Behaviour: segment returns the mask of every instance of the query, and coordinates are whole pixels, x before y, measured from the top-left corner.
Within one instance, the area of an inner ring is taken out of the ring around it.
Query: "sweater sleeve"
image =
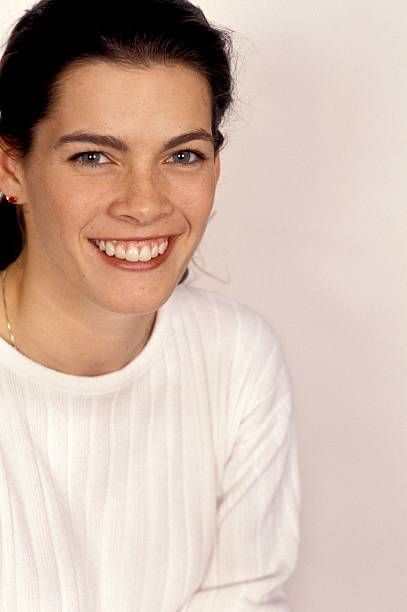
[[[218,508],[218,524],[216,541],[204,581],[179,612],[289,612],[290,608],[283,586],[294,569],[298,556],[300,495],[291,385],[280,344],[271,331],[266,329],[265,348],[257,356],[256,365],[248,368],[249,373],[242,384],[246,391],[241,393],[244,405],[240,415],[230,454],[223,473],[222,494]],[[262,365],[259,369],[259,357]]]

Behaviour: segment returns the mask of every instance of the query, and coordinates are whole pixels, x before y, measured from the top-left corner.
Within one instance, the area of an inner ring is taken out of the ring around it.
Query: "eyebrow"
[[[57,149],[65,144],[76,142],[87,142],[102,146],[109,147],[126,153],[129,149],[128,144],[123,140],[111,135],[100,134],[77,131],[73,133],[61,136],[52,148]],[[193,140],[201,140],[209,142],[214,145],[214,136],[204,129],[198,129],[173,137],[162,146],[162,151],[181,145]]]

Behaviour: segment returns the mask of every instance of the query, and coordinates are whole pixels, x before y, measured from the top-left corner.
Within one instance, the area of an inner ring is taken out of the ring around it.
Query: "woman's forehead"
[[[73,68],[64,76],[58,86],[58,110],[62,113],[73,115],[78,112],[83,116],[106,112],[110,116],[122,116],[129,114],[135,120],[159,119],[162,114],[169,116],[183,118],[187,116],[204,118],[211,115],[212,103],[210,86],[206,78],[195,69],[179,64],[167,65],[155,64],[150,67],[140,67],[128,68],[105,62],[97,62]]]
[[[209,83],[198,71],[182,65],[154,65],[148,68],[127,68],[104,62],[94,62],[68,70],[58,82],[56,100],[49,115],[37,126],[36,135],[37,144],[41,150],[54,148],[61,135],[80,131],[118,135],[128,142],[143,147],[148,146],[161,147],[163,143],[180,134],[196,130],[205,130],[212,134],[212,93]]]

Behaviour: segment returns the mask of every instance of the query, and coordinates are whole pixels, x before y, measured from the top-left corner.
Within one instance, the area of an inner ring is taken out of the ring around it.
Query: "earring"
[[[5,196],[8,202],[8,203],[13,204],[17,203],[17,198],[14,196],[8,196],[10,197]]]

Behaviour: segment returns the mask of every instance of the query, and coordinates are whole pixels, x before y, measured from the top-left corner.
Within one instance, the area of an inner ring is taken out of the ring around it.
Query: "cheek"
[[[184,176],[178,177],[172,177],[167,182],[167,194],[174,204],[192,212],[200,212],[204,213],[209,207],[210,210],[214,198],[216,183],[214,172],[203,172],[199,174],[192,174],[188,175],[186,171]]]
[[[33,204],[31,216],[34,224],[34,230],[40,241],[48,245],[55,244],[70,244],[79,239],[81,230],[89,220],[89,206],[78,199],[73,198],[72,192],[62,192],[60,193],[43,193],[40,201]]]

